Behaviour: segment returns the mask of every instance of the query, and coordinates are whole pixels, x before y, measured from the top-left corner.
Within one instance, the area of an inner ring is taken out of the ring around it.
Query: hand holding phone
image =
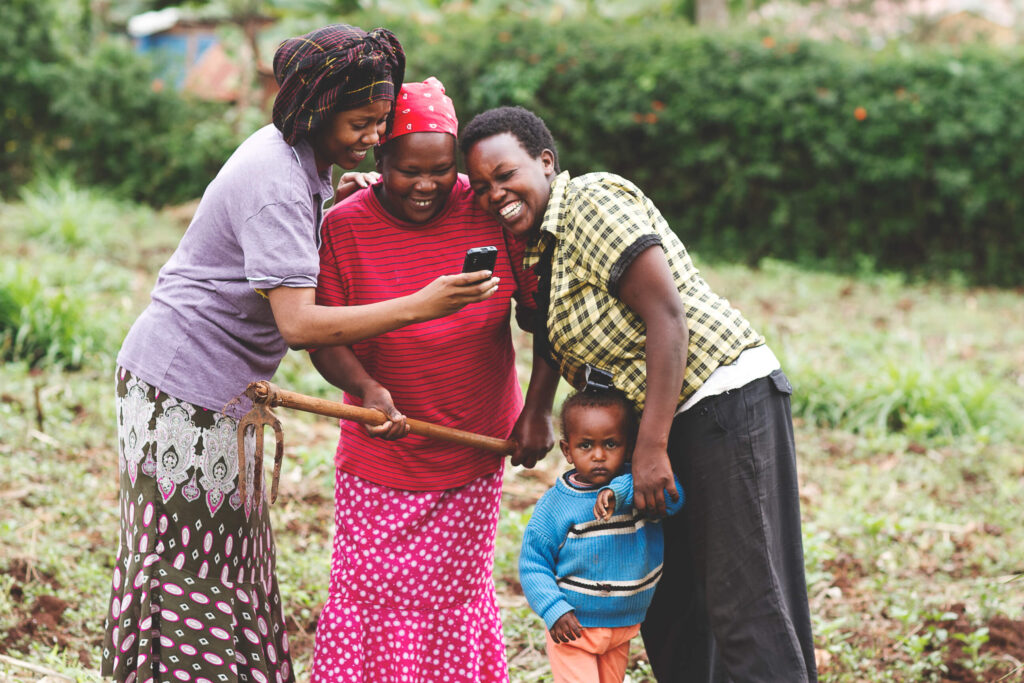
[[[462,271],[464,273],[469,273],[481,271],[489,271],[493,273],[496,264],[497,250],[496,246],[485,246],[468,249],[465,256]]]

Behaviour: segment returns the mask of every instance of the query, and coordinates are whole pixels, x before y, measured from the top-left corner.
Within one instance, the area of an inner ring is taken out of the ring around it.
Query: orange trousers
[[[622,683],[628,664],[630,640],[640,631],[640,624],[631,626],[610,628],[606,627],[584,628],[581,637],[567,643],[557,643],[550,637],[550,632],[546,632],[547,652],[555,683]]]

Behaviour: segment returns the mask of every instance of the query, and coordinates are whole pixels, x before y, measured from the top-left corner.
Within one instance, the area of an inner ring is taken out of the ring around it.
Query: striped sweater
[[[524,534],[519,566],[521,584],[530,605],[550,629],[561,616],[573,609],[582,627],[623,627],[642,622],[661,574],[664,551],[661,523],[638,516],[632,508],[633,491],[631,474],[623,474],[608,485],[616,494],[616,510],[608,521],[595,520],[593,510],[599,488],[581,489],[568,482],[573,470],[563,475],[537,504]],[[683,504],[683,491],[677,479],[676,486],[681,496],[674,503],[666,493],[667,514],[677,513]]]

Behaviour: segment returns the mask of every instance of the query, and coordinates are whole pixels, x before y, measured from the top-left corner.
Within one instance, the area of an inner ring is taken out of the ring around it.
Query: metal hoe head
[[[238,426],[238,446],[239,492],[243,503],[247,499],[245,437],[246,430],[251,426],[254,430],[255,441],[254,456],[254,499],[261,494],[263,482],[263,460],[264,428],[270,426],[275,430],[276,446],[270,501],[272,505],[276,500],[284,449],[283,429],[280,422],[271,410],[273,403],[273,393],[268,382],[255,382],[248,385],[245,394],[252,400],[253,408],[240,419]]]

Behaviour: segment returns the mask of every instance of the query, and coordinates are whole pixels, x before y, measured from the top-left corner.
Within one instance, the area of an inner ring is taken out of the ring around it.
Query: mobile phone
[[[463,273],[475,272],[483,270],[493,271],[496,265],[497,249],[494,245],[467,249],[462,270]]]

